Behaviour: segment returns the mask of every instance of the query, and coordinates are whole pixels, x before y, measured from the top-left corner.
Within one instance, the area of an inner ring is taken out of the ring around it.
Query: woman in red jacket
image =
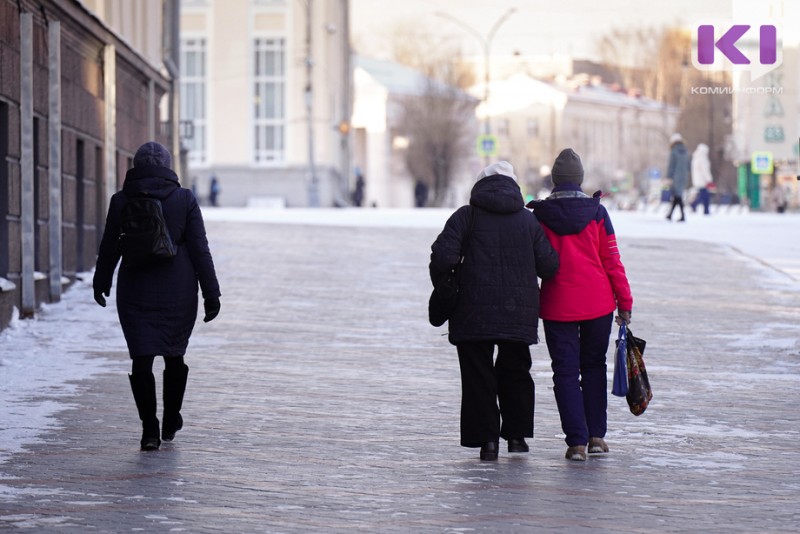
[[[554,189],[547,199],[529,203],[560,259],[560,269],[553,278],[542,282],[540,312],[552,365],[555,396],[568,449],[565,458],[581,461],[586,459],[587,443],[589,453],[605,453],[609,450],[604,440],[607,428],[607,390],[606,357],[615,309],[619,310],[618,322],[629,322],[633,303],[629,284],[620,256],[613,227],[605,207],[601,205],[599,192],[590,197],[581,190],[584,172],[580,158],[572,149],[564,149],[557,158],[551,172]]]

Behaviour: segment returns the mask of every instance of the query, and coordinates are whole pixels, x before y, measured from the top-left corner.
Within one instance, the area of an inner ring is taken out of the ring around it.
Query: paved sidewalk
[[[499,462],[479,462],[477,450],[458,447],[460,381],[455,348],[426,319],[428,253],[437,231],[424,229],[353,228],[211,222],[208,226],[223,291],[221,316],[209,325],[198,324],[187,355],[190,374],[184,410],[185,428],[158,452],[138,451],[139,425],[128,384],[126,352],[102,355],[119,363],[118,370],[81,383],[81,392],[58,417],[62,427],[0,467],[0,529],[27,528],[39,532],[534,532],[796,532],[800,526],[800,357],[797,342],[800,325],[800,290],[794,285],[763,281],[763,265],[729,250],[701,243],[619,238],[636,301],[631,329],[649,342],[645,356],[655,396],[644,416],[631,416],[623,399],[609,396],[609,454],[582,463],[565,461],[545,344],[533,347],[537,429],[529,454],[507,455],[502,443]]]

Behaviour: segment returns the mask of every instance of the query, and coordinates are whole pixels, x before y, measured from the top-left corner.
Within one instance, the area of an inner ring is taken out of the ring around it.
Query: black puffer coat
[[[449,322],[449,341],[453,344],[469,341],[511,341],[533,344],[538,342],[539,290],[537,276],[543,279],[551,278],[559,268],[558,256],[551,246],[535,216],[524,208],[524,202],[519,187],[512,178],[499,174],[480,179],[471,190],[470,206],[462,206],[448,219],[443,230],[433,244],[429,269],[433,283],[458,262],[462,241],[469,231],[471,210],[473,216],[471,237],[465,259],[460,272],[460,291],[457,309]]]
[[[180,187],[176,174],[166,167],[147,166],[134,168],[128,171],[122,190],[112,196],[97,261],[93,287],[108,292],[112,286],[113,273],[120,259],[118,244],[121,209],[129,197],[145,191],[162,202],[164,216],[172,239],[178,244],[178,255],[164,264],[135,268],[120,265],[116,295],[118,315],[131,357],[150,355],[184,356],[197,317],[198,301],[198,282],[204,298],[220,297],[220,291],[212,258],[209,249],[201,212],[194,195],[190,190]]]

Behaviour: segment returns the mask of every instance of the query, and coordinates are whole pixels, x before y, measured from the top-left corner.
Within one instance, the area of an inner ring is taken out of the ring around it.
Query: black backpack
[[[137,196],[128,198],[121,211],[119,245],[122,256],[123,265],[131,267],[140,267],[152,265],[168,261],[177,255],[177,246],[172,240],[165,221],[161,202],[155,198],[147,196]]]

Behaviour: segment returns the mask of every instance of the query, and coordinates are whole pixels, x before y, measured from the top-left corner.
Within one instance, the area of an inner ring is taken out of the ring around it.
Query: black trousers
[[[529,346],[525,343],[481,341],[458,343],[457,348],[461,370],[462,386],[461,419],[461,445],[465,447],[479,447],[486,442],[527,437],[533,437],[534,384],[530,375],[531,359]],[[498,349],[496,362],[494,358],[495,345]]]
[[[671,204],[667,218],[670,219],[672,215],[675,208],[678,207],[680,208],[681,220],[685,219],[683,199],[681,195],[673,195]]]

